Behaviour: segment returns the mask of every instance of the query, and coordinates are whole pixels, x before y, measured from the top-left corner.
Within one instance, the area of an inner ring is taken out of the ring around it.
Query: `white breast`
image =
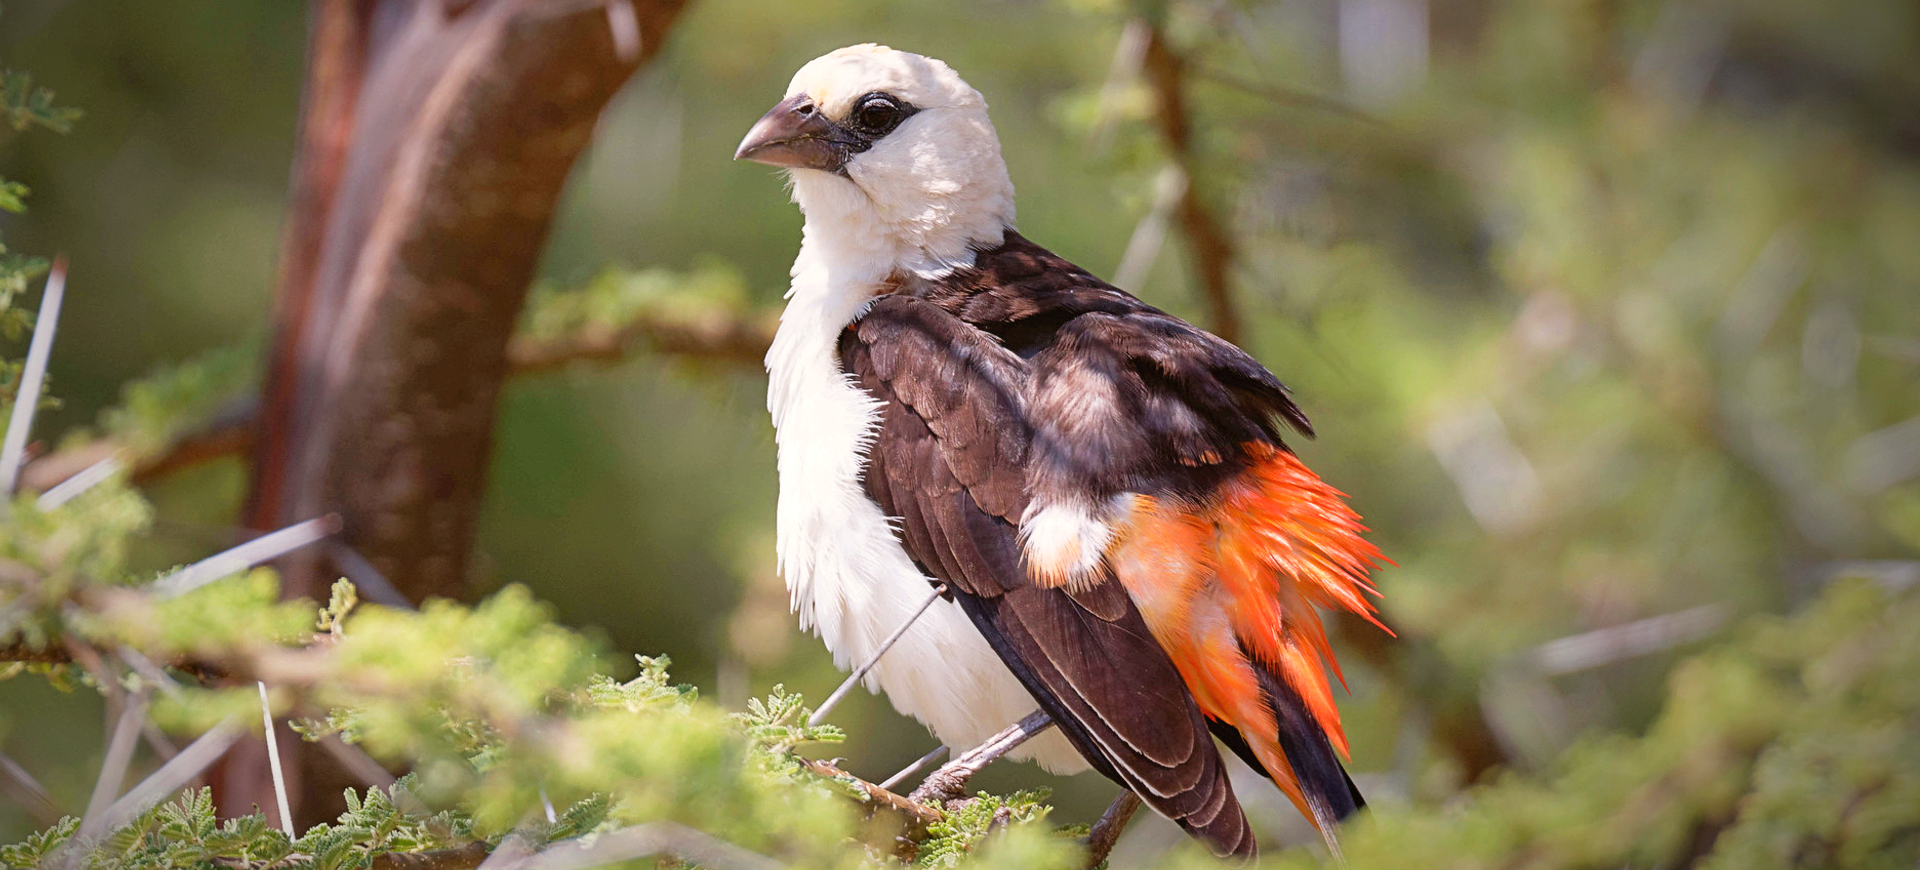
[[[905,552],[892,525],[859,484],[878,422],[877,401],[852,383],[837,363],[836,344],[839,333],[864,303],[865,293],[802,292],[801,281],[826,278],[796,265],[796,289],[766,360],[770,374],[769,407],[777,430],[779,485],[777,526],[779,567],[802,625],[818,633],[843,671],[857,667],[924,602],[932,586]],[[995,654],[958,605],[946,599],[935,603],[865,677],[867,689],[884,693],[897,710],[924,723],[956,752],[973,746],[1036,709],[1036,703]],[[1079,772],[1088,766],[1057,731],[1051,731],[1012,753],[1060,773]]]

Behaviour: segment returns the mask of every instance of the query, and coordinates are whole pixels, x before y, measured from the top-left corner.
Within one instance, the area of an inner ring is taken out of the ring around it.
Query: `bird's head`
[[[821,235],[866,239],[865,248],[884,242],[904,264],[920,268],[967,261],[971,248],[998,244],[1013,221],[1013,190],[983,97],[942,61],[869,43],[840,49],[806,64],[794,77],[783,100],[753,126],[734,157],[785,168],[791,178],[794,198],[807,216],[809,240]]]

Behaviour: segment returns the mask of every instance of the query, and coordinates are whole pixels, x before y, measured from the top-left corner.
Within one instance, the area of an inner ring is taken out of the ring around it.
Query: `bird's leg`
[[[1130,790],[1123,790],[1093,826],[1083,842],[1090,851],[1085,866],[1090,868],[1097,867],[1106,861],[1120,836],[1141,804],[1139,797]]]
[[[879,784],[881,788],[891,789],[900,782],[943,754],[949,752],[949,746],[942,744]]]
[[[873,653],[847,677],[839,687],[813,712],[808,721],[808,726],[819,726],[826,716],[879,661],[882,656],[903,637],[911,627],[946,591],[946,584],[940,583],[933,587],[931,593],[906,621],[887,637]]]
[[[1037,710],[1018,722],[1001,731],[978,746],[956,757],[930,775],[909,797],[913,800],[938,806],[959,795],[969,779],[990,763],[1053,725],[1053,721],[1047,713]]]

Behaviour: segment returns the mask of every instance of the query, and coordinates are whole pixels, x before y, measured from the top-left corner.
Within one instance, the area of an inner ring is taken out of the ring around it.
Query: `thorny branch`
[[[135,457],[126,472],[134,484],[142,484],[228,456],[244,454],[252,446],[258,402],[250,397],[236,403],[201,429],[178,439],[159,452]],[[101,461],[126,454],[123,445],[110,438],[100,438],[50,452],[29,461],[21,471],[20,488],[32,492],[44,492]]]
[[[847,783],[858,789],[869,799],[871,807],[895,812],[907,821],[907,835],[916,837],[924,834],[926,827],[943,819],[944,813],[939,809],[909,797],[904,796],[850,774],[830,762],[796,757],[796,761],[804,768],[815,775]]]
[[[632,356],[636,350],[696,361],[724,363],[758,370],[772,339],[774,321],[771,317],[719,314],[697,318],[642,316],[618,328],[586,330],[552,341],[513,340],[506,349],[511,376],[543,372],[577,361],[616,362]]]
[[[717,315],[693,318],[645,314],[616,328],[586,330],[554,340],[515,339],[507,348],[510,377],[543,374],[576,362],[610,364],[640,354],[651,353],[690,361],[723,364],[758,371],[772,337],[773,318],[763,315]],[[219,459],[248,453],[254,446],[259,410],[259,399],[247,396],[220,413],[204,428],[186,435],[159,452],[136,457],[127,472],[132,483],[143,484]],[[102,438],[53,451],[28,461],[21,471],[20,488],[32,492],[45,491],[102,460],[123,454],[123,446],[112,439]]]

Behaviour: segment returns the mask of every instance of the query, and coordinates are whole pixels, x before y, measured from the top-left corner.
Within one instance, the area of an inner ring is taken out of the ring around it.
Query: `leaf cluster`
[[[64,134],[81,115],[80,110],[56,106],[51,90],[34,87],[29,74],[0,69],[0,117],[13,132],[22,132],[37,125]],[[10,252],[0,237],[0,338],[16,342],[32,328],[33,316],[15,306],[15,299],[26,292],[31,282],[48,272],[49,264],[45,258]],[[20,215],[25,211],[29,188],[21,183],[0,177],[0,210]],[[0,359],[0,411],[11,405],[17,396],[20,367],[17,361]]]

